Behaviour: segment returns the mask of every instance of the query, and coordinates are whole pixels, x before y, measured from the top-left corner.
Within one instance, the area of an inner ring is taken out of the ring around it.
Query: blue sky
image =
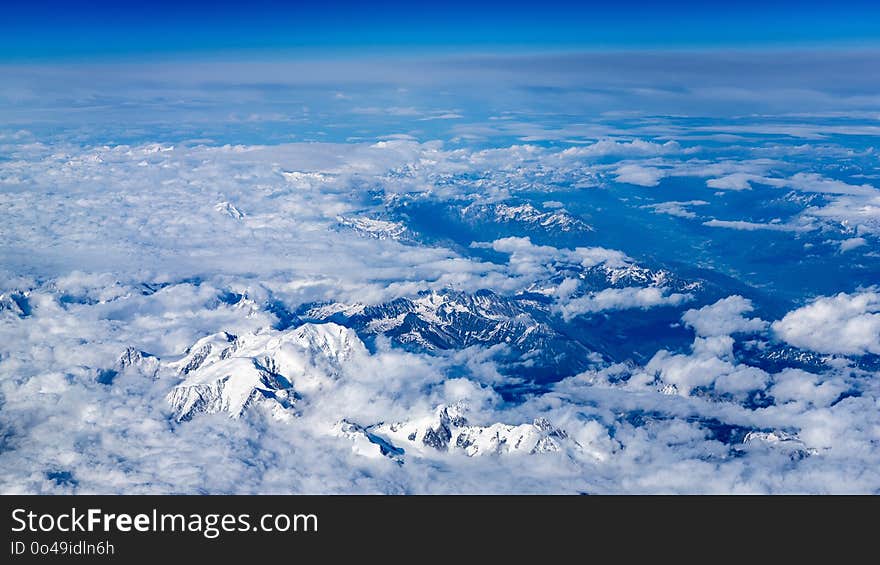
[[[256,2],[165,2],[133,3],[98,1],[85,6],[68,2],[21,3],[4,7],[5,14],[0,25],[0,60],[14,60],[159,55],[260,50],[317,50],[322,51],[475,49],[495,50],[524,49],[762,47],[780,45],[876,45],[880,36],[880,8],[873,2],[858,0],[841,5],[825,2],[751,1],[714,5],[689,1],[654,2],[638,1],[607,3],[551,0],[544,2],[467,2],[455,0],[432,6],[403,1],[318,3],[299,5],[260,0]]]

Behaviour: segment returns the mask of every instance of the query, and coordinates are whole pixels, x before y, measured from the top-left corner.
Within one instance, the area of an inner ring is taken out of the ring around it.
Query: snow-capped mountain
[[[224,333],[207,336],[196,342],[180,360],[170,364],[184,380],[168,394],[168,401],[177,420],[185,420],[200,412],[210,413],[227,412],[233,417],[239,417],[247,407],[255,403],[267,405],[279,415],[293,406],[300,393],[319,390],[342,373],[345,365],[355,357],[367,354],[364,345],[352,330],[332,323],[322,324],[306,324],[286,331],[265,330],[239,337]]]
[[[689,297],[703,289],[703,282],[683,279],[664,269],[651,269],[628,261],[621,264],[601,264],[588,267],[571,263],[556,264],[551,276],[532,285],[528,290],[508,297],[485,288],[472,293],[450,289],[423,291],[411,298],[400,298],[378,305],[348,304],[306,304],[295,312],[302,320],[331,321],[355,329],[362,337],[384,334],[396,343],[418,350],[435,352],[460,349],[477,345],[489,347],[503,344],[510,351],[500,354],[507,372],[513,374],[528,373],[533,379],[540,380],[546,376],[560,377],[577,373],[585,368],[598,357],[607,357],[619,349],[614,331],[597,331],[596,326],[601,323],[608,327],[621,324],[633,327],[633,318],[643,318],[645,324],[655,323],[652,318],[641,312],[628,315],[626,323],[617,321],[613,313],[602,316],[602,322],[581,321],[574,325],[562,315],[554,296],[562,284],[577,282],[565,299],[574,300],[596,290],[655,288],[659,295],[677,293]],[[656,323],[669,325],[661,320]]]
[[[275,418],[287,419],[293,416],[298,399],[333,393],[330,385],[334,379],[345,378],[346,368],[359,356],[370,355],[353,330],[332,323],[316,324],[308,323],[297,328],[284,331],[264,330],[238,337],[223,333],[207,336],[194,344],[182,358],[165,365],[177,371],[183,379],[166,397],[176,422],[186,421],[201,413],[226,413],[233,418],[239,418],[249,409],[258,407],[269,411]],[[465,416],[463,407],[440,405],[430,416],[402,422],[364,426],[346,418],[337,421],[330,431],[334,435],[351,440],[354,453],[371,458],[385,457],[402,463],[407,452],[420,456],[437,452],[459,452],[469,456],[497,455],[513,453],[530,454],[577,450],[581,447],[563,431],[541,417],[530,423],[515,425],[496,423],[486,426],[471,425]],[[154,358],[130,348],[120,361],[127,368],[139,366]]]
[[[246,408],[255,404],[267,405],[271,408],[291,408],[296,398],[291,385],[285,378],[262,365],[256,359],[236,357],[214,365],[210,365],[196,372],[168,394],[167,399],[177,421],[190,420],[196,413],[210,413],[227,412],[234,418],[240,417]]]
[[[490,241],[494,239],[513,236],[530,237],[538,243],[569,246],[582,245],[595,230],[585,219],[561,208],[542,209],[525,200],[518,199],[490,202],[472,198],[458,198],[450,200],[439,200],[429,194],[405,194],[382,198],[380,214],[405,225],[414,233],[420,234],[418,238],[422,243],[429,242],[444,244],[452,240],[466,248],[472,241]]]
[[[202,338],[187,349],[183,357],[170,365],[182,375],[186,375],[198,369],[204,364],[213,362],[227,358],[236,348],[236,336],[225,332],[221,332]]]
[[[751,349],[743,348],[738,350],[738,356],[745,362],[763,367],[767,370],[779,371],[787,367],[795,367],[810,371],[818,372],[826,368],[825,356],[782,344],[774,343],[759,349]]]
[[[300,189],[305,189],[309,188],[313,185],[323,183],[327,181],[330,176],[326,174],[317,172],[291,171],[282,171],[281,174],[285,181],[294,187]]]
[[[244,218],[244,214],[233,204],[227,201],[217,203],[214,207],[216,211],[233,219],[240,220]]]
[[[808,447],[797,435],[778,430],[776,431],[757,431],[749,432],[743,440],[741,449],[749,451],[775,451],[786,455],[793,460],[799,460],[817,454],[818,450]]]
[[[150,378],[156,378],[160,369],[160,359],[150,354],[132,347],[127,347],[117,362],[116,369],[119,373],[135,373],[142,376]]]
[[[107,385],[113,384],[114,380],[120,375],[127,375],[150,379],[157,379],[161,366],[160,358],[133,347],[127,347],[111,368],[97,369],[95,379],[99,383]]]
[[[383,438],[371,432],[365,427],[346,419],[342,419],[335,424],[332,431],[336,436],[350,440],[352,444],[352,451],[359,455],[370,458],[377,458],[386,457],[402,463],[405,451],[393,445]]]
[[[702,288],[704,282],[697,280],[685,280],[666,269],[649,268],[627,260],[622,264],[612,264],[604,263],[583,269],[577,276],[583,281],[585,289],[596,290],[607,288],[651,287],[665,288],[673,292],[693,292]]]
[[[403,223],[365,217],[347,216],[337,216],[338,227],[342,229],[349,229],[363,236],[382,240],[387,239],[400,240],[405,239],[408,233],[408,229]]]
[[[31,311],[31,307],[26,293],[15,291],[0,293],[0,315],[5,314],[10,314],[22,318],[30,315]]]
[[[440,405],[431,415],[410,421],[376,425],[369,428],[347,426],[345,436],[356,442],[356,451],[372,453],[377,449],[384,455],[399,458],[406,452],[422,455],[451,452],[461,453],[471,457],[507,454],[531,454],[578,450],[580,446],[565,431],[554,426],[547,419],[540,418],[531,423],[516,425],[497,423],[486,426],[470,425],[461,407]],[[376,448],[368,448],[363,441],[373,444]]]
[[[545,232],[568,233],[574,232],[583,233],[594,231],[590,225],[573,215],[563,210],[540,211],[530,203],[508,204],[502,203],[474,203],[460,209],[459,213],[464,222],[474,225],[483,225],[487,223],[504,224],[515,226],[530,231],[540,230]]]
[[[514,360],[554,371],[568,373],[575,372],[585,367],[591,352],[587,347],[569,338],[556,328],[551,315],[541,296],[525,295],[506,297],[489,290],[482,290],[472,293],[447,289],[440,291],[424,291],[414,298],[399,298],[387,303],[374,306],[330,304],[307,306],[297,313],[304,319],[331,321],[353,328],[363,335],[383,334],[398,343],[421,350],[434,351],[459,349],[475,345],[489,346],[503,344],[510,348]]]

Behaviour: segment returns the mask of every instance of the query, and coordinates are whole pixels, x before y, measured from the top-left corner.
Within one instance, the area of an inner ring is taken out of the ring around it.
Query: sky
[[[103,57],[134,57],[264,50],[276,53],[280,50],[333,52],[439,50],[501,50],[747,47],[790,45],[876,45],[880,37],[880,9],[875,2],[856,0],[842,5],[814,0],[712,3],[677,0],[666,2],[631,1],[608,3],[551,0],[547,2],[467,2],[456,0],[435,5],[396,1],[369,2],[285,3],[262,0],[255,2],[165,2],[134,3],[101,0],[85,4],[56,1],[7,5],[0,27],[0,61]]]

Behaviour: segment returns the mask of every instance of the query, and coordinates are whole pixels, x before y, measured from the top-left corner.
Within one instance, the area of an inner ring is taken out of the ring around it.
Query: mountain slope
[[[183,379],[166,397],[177,421],[191,419],[195,414],[225,412],[235,418],[240,417],[247,407],[255,403],[268,404],[275,413],[282,414],[289,412],[301,392],[311,392],[319,389],[340,375],[346,363],[356,356],[367,354],[363,344],[352,330],[331,323],[325,324],[305,324],[297,328],[283,331],[267,330],[238,337],[223,333],[207,336],[196,342],[180,360],[169,364]]]

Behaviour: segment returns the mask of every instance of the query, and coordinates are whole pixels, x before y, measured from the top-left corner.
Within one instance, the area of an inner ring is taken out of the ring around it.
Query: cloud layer
[[[0,300],[0,492],[219,493],[320,492],[440,493],[879,492],[877,359],[880,354],[877,235],[880,231],[875,80],[851,72],[872,55],[853,53],[815,60],[731,55],[723,73],[710,55],[653,55],[644,60],[621,54],[432,61],[431,73],[402,63],[177,64],[60,69],[15,66],[0,89]]]

